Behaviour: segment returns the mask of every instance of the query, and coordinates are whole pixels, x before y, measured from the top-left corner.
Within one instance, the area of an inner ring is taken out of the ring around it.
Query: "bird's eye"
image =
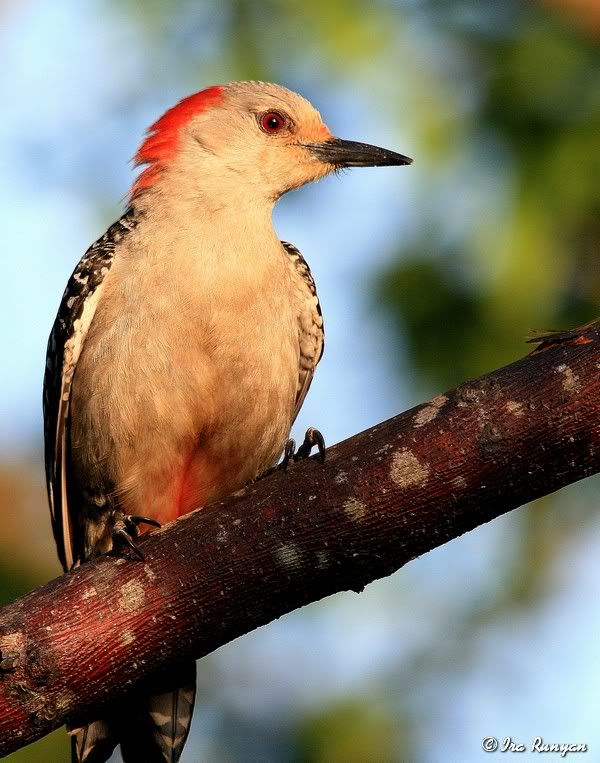
[[[260,127],[265,133],[272,134],[280,132],[286,125],[286,119],[278,112],[271,111],[260,115],[259,120]]]

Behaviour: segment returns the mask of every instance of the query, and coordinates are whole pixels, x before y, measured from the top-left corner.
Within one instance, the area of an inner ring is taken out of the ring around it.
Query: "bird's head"
[[[408,157],[370,145],[336,138],[323,122],[319,112],[303,97],[281,86],[259,82],[234,82],[209,88],[186,98],[169,110],[150,127],[146,138],[135,156],[135,165],[146,165],[133,185],[132,199],[168,184],[169,191],[228,197],[250,196],[272,203],[284,193],[344,167],[402,165],[412,163]]]

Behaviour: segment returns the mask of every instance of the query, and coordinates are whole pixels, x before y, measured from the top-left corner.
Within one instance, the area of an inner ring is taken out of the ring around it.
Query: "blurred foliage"
[[[60,729],[39,740],[39,741],[12,754],[6,759],[11,763],[70,763],[70,749],[67,736],[64,729]]]
[[[22,574],[16,575],[13,567],[0,562],[0,605],[8,603],[30,591],[34,587],[30,581],[25,578]]]
[[[361,697],[327,707],[304,718],[298,729],[297,754],[296,763],[365,763],[365,761],[377,761],[377,763],[392,763],[397,760],[413,760],[412,751],[405,748],[399,750],[398,741],[402,736],[398,727],[397,719],[391,716],[389,707],[381,707],[374,698]]]
[[[378,111],[412,137],[416,159],[414,213],[402,240],[390,241],[390,265],[374,279],[372,304],[404,339],[410,361],[415,398],[422,398],[514,359],[527,351],[522,339],[529,328],[567,327],[589,320],[599,313],[600,293],[600,49],[584,14],[569,15],[570,2],[562,2],[560,17],[543,4],[488,0],[413,0],[407,3],[379,0],[371,3],[268,0],[260,4],[245,0],[169,3],[164,0],[100,0],[98,6],[118,24],[129,23],[143,36],[146,57],[154,63],[149,91],[175,81],[180,91],[196,89],[197,83],[239,78],[280,80],[308,95],[322,87],[352,89],[360,85]],[[472,656],[480,630],[512,611],[530,611],[552,591],[551,568],[563,548],[580,532],[595,506],[584,490],[572,490],[567,500],[546,499],[514,515],[511,537],[504,542],[496,592],[454,613],[443,638],[424,645],[365,694],[350,697],[290,721],[282,719],[281,750],[268,758],[261,754],[260,730],[254,725],[254,739],[241,751],[233,741],[249,723],[230,714],[222,738],[238,749],[223,761],[273,760],[318,763],[419,760],[429,709],[420,698],[428,682],[443,683],[446,673],[463,669]],[[54,574],[49,525],[38,522],[32,509],[45,501],[39,470],[29,465],[22,470],[7,468],[0,475],[0,506],[9,508],[0,557],[0,603],[15,597]],[[13,762],[67,760],[65,735],[61,731],[10,757]],[[31,533],[30,544],[23,550],[23,532]]]
[[[491,182],[497,189],[485,198],[486,206],[479,209],[447,244],[457,207],[452,204],[428,204],[426,230],[401,251],[376,286],[378,302],[391,314],[406,340],[421,385],[438,390],[523,355],[522,337],[528,328],[566,327],[585,322],[598,314],[600,300],[600,189],[597,179],[600,168],[600,51],[596,40],[565,24],[533,4],[505,3],[500,15],[495,2],[477,3],[476,18],[456,10],[466,3],[456,3],[451,17],[432,2],[432,21],[441,27],[454,50],[461,49],[469,60],[462,65],[461,91],[474,93],[469,109],[450,106],[450,112],[461,113],[461,129],[449,132],[446,143],[435,151],[452,159],[456,197],[470,193],[461,176],[461,168],[470,167],[469,185]],[[434,77],[439,84],[455,73],[442,59]]]

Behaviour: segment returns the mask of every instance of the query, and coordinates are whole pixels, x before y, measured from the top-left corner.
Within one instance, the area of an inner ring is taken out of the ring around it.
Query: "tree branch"
[[[0,611],[0,756],[36,739],[69,720],[76,723],[97,713],[99,705],[136,688],[154,672],[177,659],[203,656],[223,644],[298,607],[344,589],[360,590],[369,582],[389,574],[412,559],[513,508],[600,470],[600,324],[591,324],[576,331],[550,335],[527,358],[468,383],[329,449],[324,466],[312,459],[260,481],[227,499],[184,517],[141,541],[146,562],[103,557],[59,578]]]

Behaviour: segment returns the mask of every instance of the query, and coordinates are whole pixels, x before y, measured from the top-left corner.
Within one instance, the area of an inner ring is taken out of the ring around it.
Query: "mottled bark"
[[[104,557],[57,579],[0,611],[0,754],[6,754],[56,728],[68,719],[76,722],[98,712],[98,706],[140,686],[152,672],[181,657],[205,655],[217,647],[304,604],[345,589],[360,591],[367,583],[391,573],[410,560],[515,507],[600,470],[600,328],[597,324],[548,338],[528,357],[455,389],[329,449],[324,466],[314,458],[266,478],[226,500],[185,517],[141,541],[145,562]]]

